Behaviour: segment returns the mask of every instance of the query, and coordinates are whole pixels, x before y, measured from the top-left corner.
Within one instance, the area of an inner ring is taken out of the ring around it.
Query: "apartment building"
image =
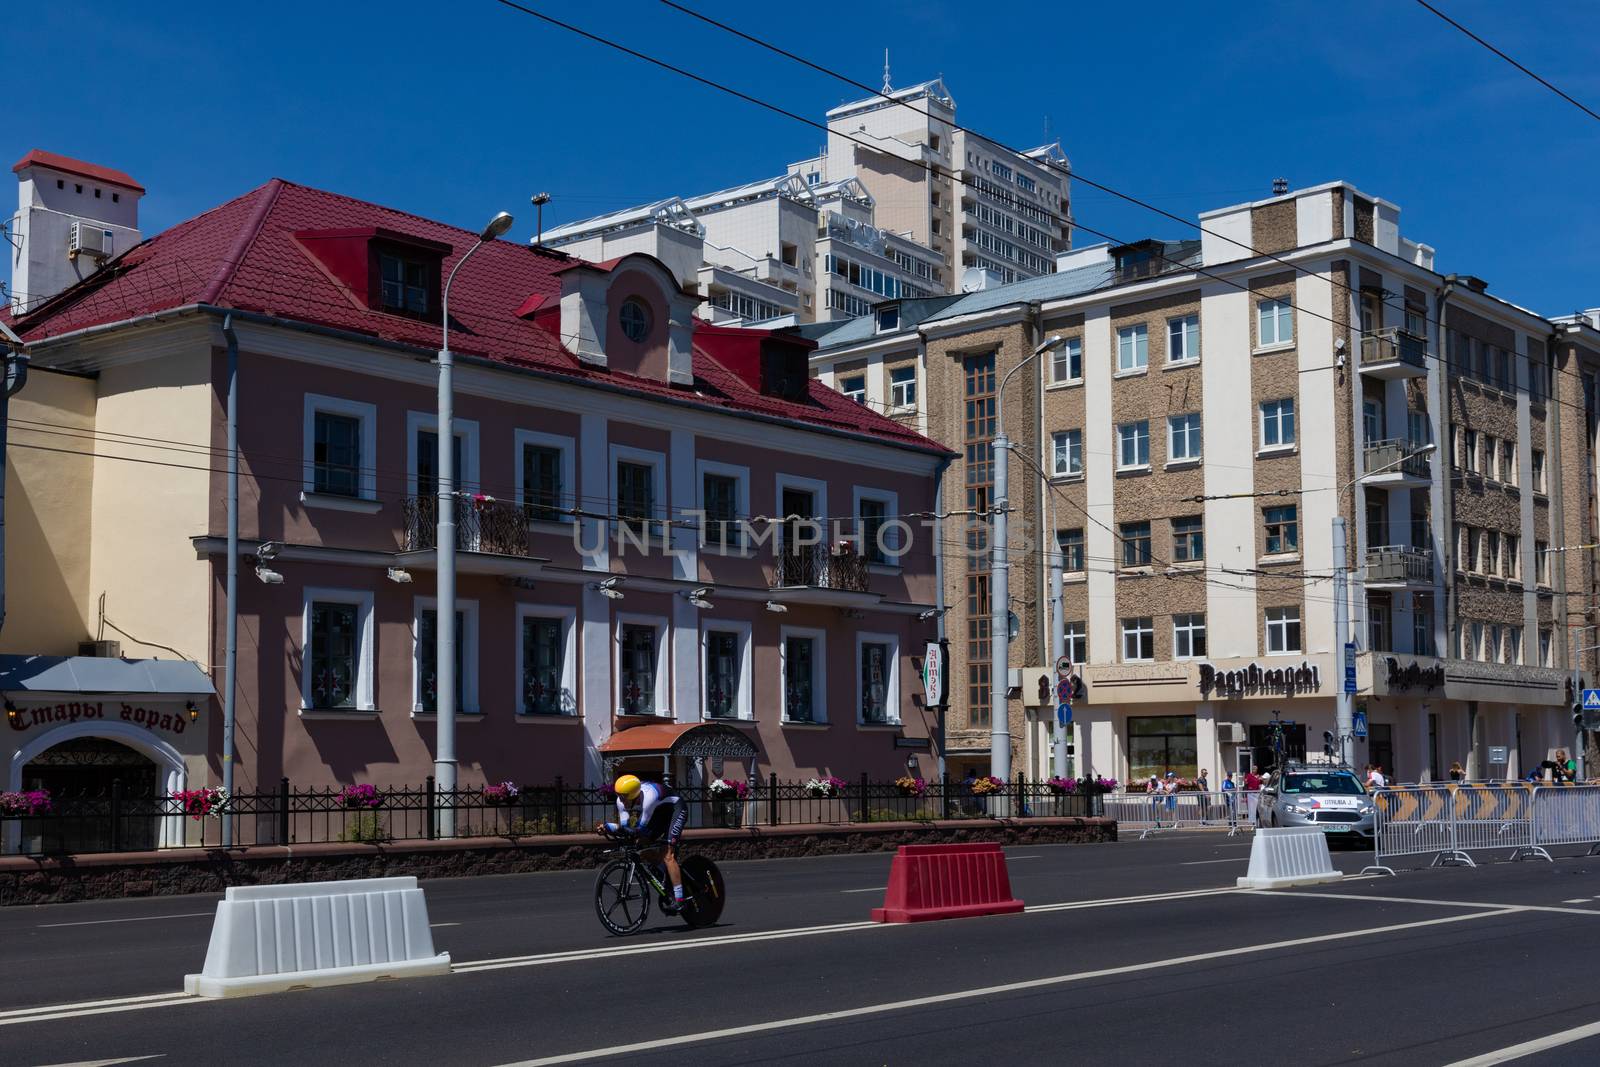
[[[1007,684],[1014,752],[1030,774],[1049,774],[1053,744],[1070,743],[1080,771],[1130,780],[1163,773],[1223,772],[1271,762],[1273,721],[1281,722],[1290,756],[1320,758],[1344,668],[1334,637],[1333,518],[1345,519],[1351,638],[1356,648],[1357,762],[1376,762],[1406,780],[1437,778],[1457,758],[1480,776],[1516,775],[1574,740],[1569,712],[1576,685],[1595,674],[1593,554],[1574,547],[1594,543],[1594,319],[1553,322],[1498,297],[1478,278],[1437,272],[1432,248],[1401,235],[1399,207],[1339,181],[1204,213],[1201,240],[1092,247],[1062,255],[1056,275],[973,293],[941,306],[880,305],[874,319],[821,335],[812,371],[865,404],[918,427],[959,453],[940,489],[942,618],[958,683],[946,719],[946,759],[954,771],[987,765],[991,685]],[[998,389],[1009,373],[1005,427],[1012,440],[1012,677],[989,678],[988,514]],[[1059,626],[1088,687],[1069,732],[1057,732],[1048,685],[1052,626]],[[1067,574],[1064,610],[1050,621],[1045,545],[1063,552]],[[1036,365],[1018,365],[1051,336],[1063,341]]]
[[[99,271],[8,321],[29,345],[31,380],[13,400],[8,467],[10,619],[0,644],[0,678],[11,713],[0,744],[13,788],[116,773],[164,793],[219,780],[221,692],[234,683],[238,697],[237,786],[421,783],[433,765],[436,648],[437,378],[441,285],[476,235],[364,201],[275,180],[124,251]],[[935,719],[913,690],[934,597],[931,549],[914,542],[881,554],[878,529],[930,508],[945,450],[907,427],[854,405],[806,375],[810,343],[791,332],[720,328],[693,318],[694,299],[663,260],[635,252],[594,264],[550,249],[493,241],[462,268],[450,297],[459,478],[457,691],[460,782],[596,782],[618,765],[692,781],[708,773],[895,777],[912,764],[931,774]],[[226,532],[225,404],[229,345],[238,355],[241,572],[237,679],[224,677]],[[118,664],[140,667],[129,691],[97,689]],[[199,680],[154,678],[176,658]],[[813,536],[773,516],[812,517],[823,531]],[[72,654],[99,637],[113,642],[90,660]]]
[[[1021,153],[956,126],[956,104],[941,78],[896,90],[889,87],[876,96],[843,104],[827,112],[828,141],[821,155],[789,165],[789,171],[817,184],[856,178],[876,199],[879,224],[941,254],[947,278],[957,279],[966,268],[987,271],[1004,283],[1053,273],[1055,255],[1071,246],[1070,165],[1058,142]]]

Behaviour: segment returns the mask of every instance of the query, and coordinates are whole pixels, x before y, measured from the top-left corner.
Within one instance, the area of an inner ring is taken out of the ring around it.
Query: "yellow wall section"
[[[33,369],[23,390],[12,399],[6,472],[6,619],[0,634],[0,652],[75,655],[80,641],[90,636],[90,593],[94,459],[69,453],[92,451],[86,433],[95,426],[96,386],[95,380]]]

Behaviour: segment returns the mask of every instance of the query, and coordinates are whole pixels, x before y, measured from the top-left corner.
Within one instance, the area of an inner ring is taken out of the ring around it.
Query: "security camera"
[[[269,568],[264,565],[258,565],[255,569],[255,573],[259,580],[265,584],[272,585],[281,585],[284,579],[282,574]]]
[[[392,567],[387,569],[387,576],[389,580],[401,584],[410,584],[413,580],[412,575],[407,571],[401,568]]]
[[[764,605],[767,611],[775,613],[785,613],[789,610],[786,605],[773,601],[769,601]]]
[[[276,558],[281,547],[278,543],[269,541],[261,544],[256,551],[256,557],[262,561],[269,561]]]

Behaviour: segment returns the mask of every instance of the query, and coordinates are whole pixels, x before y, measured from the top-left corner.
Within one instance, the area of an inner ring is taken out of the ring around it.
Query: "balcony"
[[[1433,557],[1431,552],[1406,546],[1384,546],[1371,548],[1367,551],[1365,585],[1368,590],[1425,588],[1433,585]]]
[[[1396,327],[1389,327],[1361,336],[1359,371],[1381,379],[1396,379],[1426,376],[1425,339]]]
[[[870,592],[868,560],[849,547],[832,548],[819,545],[780,545],[770,584],[773,600],[780,602],[827,604],[838,606],[869,606],[881,600],[881,596]]]
[[[485,574],[511,576],[531,576],[537,574],[546,560],[533,554],[526,513],[519,507],[505,502],[488,500],[480,502],[464,499],[457,502],[456,513],[457,570],[462,574]],[[429,571],[436,565],[437,497],[406,497],[402,502],[404,547],[396,557],[398,565],[410,570]]]
[[[1363,486],[1396,489],[1426,488],[1432,484],[1431,452],[1418,451],[1422,446],[1403,439],[1387,439],[1368,443],[1364,448],[1363,469],[1368,472],[1361,477]]]

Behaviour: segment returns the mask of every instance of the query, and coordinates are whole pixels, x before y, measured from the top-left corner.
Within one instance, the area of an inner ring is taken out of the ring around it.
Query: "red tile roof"
[[[127,174],[118,170],[34,148],[13,166],[13,173],[18,172],[30,165],[40,165],[75,175],[144,193],[145,189]]]
[[[294,235],[303,231],[377,227],[448,246],[442,269],[446,273],[477,238],[473,232],[340,195],[276,179],[134,246],[87,279],[17,318],[13,326],[29,342],[196,303],[262,313],[433,350],[439,343],[439,325],[376,310],[325,271]],[[451,289],[451,348],[460,356],[477,356],[510,366],[623,388],[636,393],[805,423],[819,429],[866,435],[919,450],[945,452],[944,447],[814,381],[807,403],[762,394],[696,346],[693,362],[695,386],[676,386],[583,364],[564,346],[546,316],[518,318],[561,289],[558,272],[572,265],[571,256],[518,243],[494,240],[479,251]]]

